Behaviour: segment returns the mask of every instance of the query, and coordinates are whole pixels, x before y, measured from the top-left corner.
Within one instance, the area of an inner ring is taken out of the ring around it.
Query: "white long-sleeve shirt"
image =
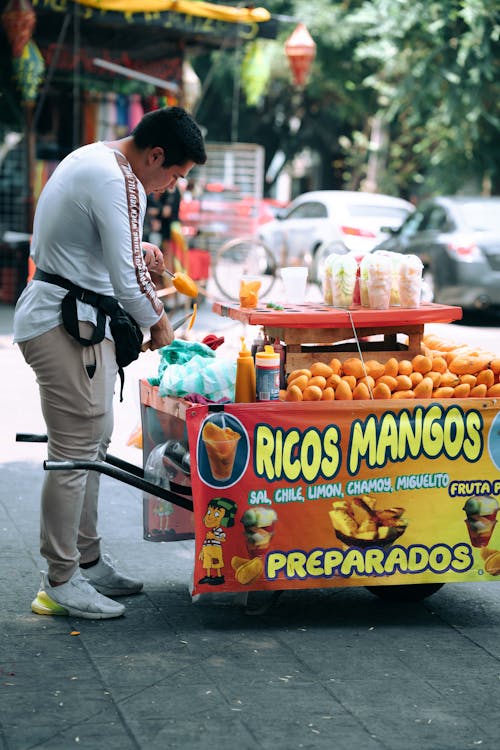
[[[31,251],[35,265],[44,271],[60,275],[81,287],[103,294],[115,296],[141,327],[148,328],[157,323],[163,312],[163,306],[156,294],[144,262],[141,243],[143,223],[147,199],[145,191],[123,155],[99,142],[80,148],[68,155],[58,166],[47,182],[39,198],[35,215]],[[61,301],[68,291],[59,286],[35,280],[30,282],[19,298],[14,315],[14,342],[26,341],[62,324]],[[96,322],[96,309],[77,301],[79,320]]]

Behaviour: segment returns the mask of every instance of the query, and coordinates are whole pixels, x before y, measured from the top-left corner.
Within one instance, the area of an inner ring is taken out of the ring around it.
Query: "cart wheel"
[[[439,583],[432,584],[418,584],[382,586],[367,586],[366,589],[383,600],[397,602],[416,602],[421,601],[438,591],[445,584]]]

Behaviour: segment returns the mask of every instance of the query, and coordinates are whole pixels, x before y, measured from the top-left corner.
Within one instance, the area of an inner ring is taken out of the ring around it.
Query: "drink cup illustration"
[[[237,447],[240,439],[241,435],[237,432],[228,427],[221,427],[211,422],[207,422],[204,427],[202,433],[202,439],[204,443],[208,458],[210,468],[213,478],[219,480],[226,480],[230,478],[233,470]]]
[[[251,558],[264,556],[269,546],[275,531],[275,526],[277,519],[277,514],[273,509],[260,507],[248,509],[243,515],[242,522],[246,539],[247,552]]]
[[[496,524],[496,518],[499,505],[495,498],[488,496],[473,496],[468,499],[463,508],[466,515],[466,523],[471,543],[475,547],[486,547],[490,540]]]

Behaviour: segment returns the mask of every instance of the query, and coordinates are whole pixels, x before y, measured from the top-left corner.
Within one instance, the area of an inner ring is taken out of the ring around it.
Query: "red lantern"
[[[304,24],[300,22],[285,44],[285,50],[292,72],[295,85],[300,86],[305,86],[311,66],[316,54],[316,45]]]
[[[10,0],[1,16],[1,20],[11,47],[14,58],[20,58],[26,45],[30,41],[36,22],[36,15],[29,0]]]

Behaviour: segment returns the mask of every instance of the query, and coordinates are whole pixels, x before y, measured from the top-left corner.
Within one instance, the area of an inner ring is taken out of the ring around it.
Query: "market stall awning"
[[[211,49],[233,49],[259,37],[271,39],[276,37],[278,23],[264,7],[237,7],[224,3],[193,0],[33,0],[0,0],[4,32],[8,22],[15,26],[6,46],[2,44],[3,74],[8,80],[11,61],[27,63],[30,72],[33,63],[43,59],[48,81],[73,83],[76,72],[80,86],[105,91],[112,80],[114,91],[128,93],[154,93],[154,87],[147,89],[125,78],[117,71],[129,69],[149,78],[169,82],[172,91],[177,91],[181,83],[183,59]],[[30,55],[26,54],[24,30],[27,34]],[[27,15],[32,24],[27,27]],[[31,76],[20,76],[31,81]]]
[[[232,49],[256,38],[276,38],[277,22],[265,8],[239,7],[200,0],[75,0],[30,0],[37,17],[32,39],[41,51],[52,81],[70,80],[76,69],[82,86],[96,88],[109,86],[111,79],[115,91],[144,93],[144,89],[116,73],[116,66],[137,71],[150,77],[170,82],[174,89],[180,85],[182,59],[212,49]],[[96,65],[94,60],[107,61],[109,66]]]
[[[230,23],[261,23],[270,20],[271,16],[270,12],[263,8],[247,7],[237,7],[207,2],[200,0],[75,0],[81,5],[103,11],[113,11],[128,14],[155,14],[167,11],[223,21]]]
[[[185,48],[204,48],[231,47],[258,37],[275,38],[277,33],[277,22],[265,8],[239,7],[193,0],[102,0],[31,0],[37,18],[35,34],[41,45],[55,38],[63,16],[70,16],[78,21],[83,46],[125,51],[133,54],[140,49],[142,59],[158,59],[167,55],[181,42]]]

